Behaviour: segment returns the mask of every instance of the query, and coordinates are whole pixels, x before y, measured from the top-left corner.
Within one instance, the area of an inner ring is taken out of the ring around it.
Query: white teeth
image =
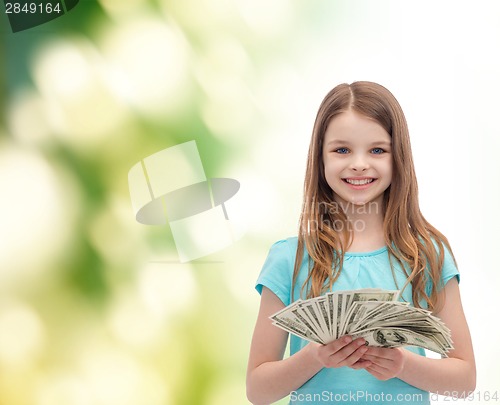
[[[350,184],[355,185],[364,185],[372,182],[375,179],[363,179],[359,180],[351,179],[346,179],[344,180]]]

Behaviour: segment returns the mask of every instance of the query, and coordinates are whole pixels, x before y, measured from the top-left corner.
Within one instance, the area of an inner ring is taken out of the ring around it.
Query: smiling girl
[[[256,289],[261,295],[261,303],[252,341],[247,374],[247,395],[252,404],[269,404],[289,395],[292,404],[337,402],[376,403],[430,404],[429,393],[457,392],[466,394],[474,389],[476,374],[471,338],[462,306],[458,284],[459,275],[448,240],[424,218],[419,209],[417,185],[406,120],[398,102],[385,87],[370,82],[357,82],[350,84],[341,84],[329,92],[320,106],[315,122],[309,150],[304,189],[304,198],[298,236],[279,241],[272,246],[257,282]],[[325,345],[308,342],[295,336],[290,336],[290,357],[283,358],[289,334],[273,325],[268,317],[296,300],[318,296],[330,291],[348,290],[373,287],[402,290],[401,298],[417,307],[428,308],[451,329],[454,346],[448,358],[436,359],[427,358],[421,348],[385,348],[367,347],[364,340],[345,336]]]

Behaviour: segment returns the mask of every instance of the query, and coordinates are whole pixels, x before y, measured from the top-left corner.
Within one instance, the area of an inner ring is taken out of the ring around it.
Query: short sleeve
[[[457,267],[454,259],[449,250],[444,245],[444,260],[443,264],[441,280],[444,287],[451,278],[456,277],[458,282],[460,282],[460,274]]]
[[[290,304],[290,295],[292,283],[295,254],[288,240],[281,240],[272,245],[256,283],[255,287],[260,295],[264,286],[273,292],[283,303],[286,306]]]
[[[456,277],[458,282],[460,282],[460,274],[457,267],[454,259],[451,253],[447,247],[443,243],[444,255],[444,259],[442,268],[441,273],[441,282],[437,289],[439,290],[444,287],[452,278]],[[430,296],[432,289],[432,284],[430,280],[429,280],[426,287],[426,293]],[[434,241],[435,248],[439,251],[439,247],[437,245]]]

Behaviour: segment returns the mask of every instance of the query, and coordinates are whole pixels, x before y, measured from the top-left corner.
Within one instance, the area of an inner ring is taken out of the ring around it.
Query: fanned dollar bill
[[[432,315],[430,311],[413,307],[406,303],[398,301],[400,291],[394,290],[370,289],[331,292],[319,297],[306,300],[298,300],[274,314],[270,317],[275,325],[303,339],[322,344],[328,343],[345,335],[350,335],[354,338],[363,337],[370,346],[384,347],[417,346],[436,352],[444,356],[453,348],[450,330],[440,319]]]

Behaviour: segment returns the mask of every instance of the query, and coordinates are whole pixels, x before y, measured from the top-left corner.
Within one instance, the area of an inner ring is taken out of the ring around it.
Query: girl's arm
[[[454,349],[448,353],[449,357],[441,359],[433,359],[424,357],[403,349],[370,348],[363,358],[373,363],[365,369],[381,380],[396,377],[420,389],[448,396],[455,395],[463,398],[475,389],[476,381],[476,372],[474,356],[470,334],[461,301],[457,278],[453,278],[444,287],[445,302],[441,311],[437,314],[452,331]]]
[[[364,339],[358,339],[354,341],[348,336],[325,345],[310,343],[294,355],[283,360],[284,353],[288,337],[288,333],[273,325],[268,317],[281,309],[285,306],[278,297],[264,286],[261,297],[261,303],[252,341],[247,373],[247,398],[254,404],[269,404],[289,395],[291,391],[296,390],[324,367],[336,367],[357,365],[360,369],[365,363],[358,361],[368,348],[364,346]]]

